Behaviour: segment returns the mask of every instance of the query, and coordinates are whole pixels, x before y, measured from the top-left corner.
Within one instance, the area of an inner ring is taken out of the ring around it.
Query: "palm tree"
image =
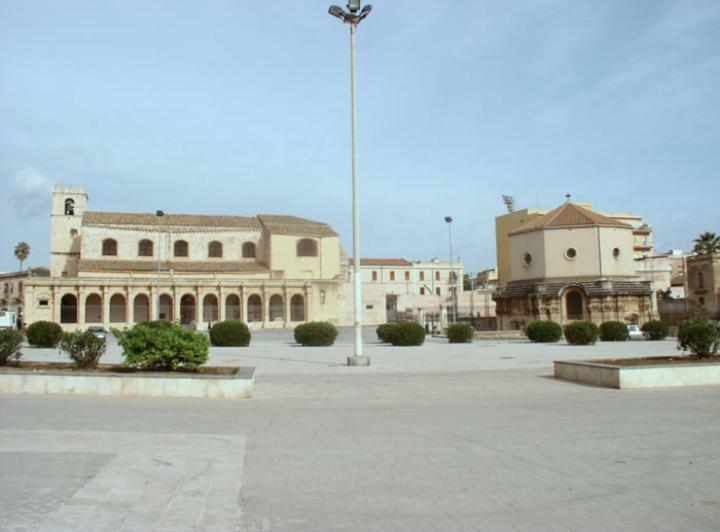
[[[23,263],[28,257],[30,253],[30,247],[27,243],[23,241],[18,243],[15,247],[14,251],[15,257],[19,260],[20,264],[20,271],[22,271],[22,267]]]
[[[716,235],[715,233],[706,231],[693,241],[695,242],[694,251],[703,254],[708,254],[716,252],[720,252],[720,236]]]

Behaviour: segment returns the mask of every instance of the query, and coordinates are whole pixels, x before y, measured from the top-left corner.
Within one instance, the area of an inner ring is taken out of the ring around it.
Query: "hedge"
[[[644,334],[648,340],[662,340],[667,337],[669,333],[669,329],[667,325],[661,321],[657,320],[650,320],[642,325],[641,330]]]
[[[16,331],[7,329],[9,330],[0,330],[0,367],[8,363],[8,361],[18,362],[22,355],[21,351],[20,351],[24,337],[23,331]]]
[[[569,324],[564,327],[564,334],[567,342],[572,345],[586,345],[593,344],[597,341],[599,333],[599,329],[594,323],[583,321],[577,321]]]
[[[447,334],[449,343],[472,343],[474,336],[474,328],[468,324],[464,323],[457,323],[449,325]]]
[[[328,322],[309,322],[297,326],[294,331],[295,341],[304,346],[332,346],[338,334],[336,327],[332,324]]]
[[[720,334],[717,327],[712,323],[706,320],[700,319],[690,319],[679,325],[678,338],[678,349],[684,351],[688,350],[699,357],[708,357],[717,354],[720,341]]]
[[[59,348],[69,356],[75,366],[79,368],[88,369],[96,368],[101,357],[105,353],[106,347],[106,342],[104,338],[100,338],[88,330],[83,332],[72,332],[63,334],[59,343]]]
[[[378,326],[376,332],[378,339],[379,340],[384,343],[390,343],[390,335],[393,329],[397,324],[386,323]]]
[[[142,369],[171,371],[184,369],[193,371],[208,360],[209,344],[208,338],[204,334],[164,321],[152,321],[137,324],[132,328],[126,331],[114,331],[119,345],[123,348],[125,359],[128,364]]]
[[[600,326],[600,339],[603,341],[625,341],[629,339],[629,333],[627,325],[625,323],[617,321],[609,321],[607,322],[603,322]]]
[[[61,338],[63,331],[60,325],[56,323],[47,321],[38,321],[29,325],[26,332],[28,343],[35,347],[51,348],[56,347]]]
[[[550,343],[559,341],[561,338],[563,333],[563,329],[558,323],[550,321],[533,321],[528,324],[526,332],[527,336],[532,342],[541,343]]]
[[[418,346],[424,344],[426,333],[425,328],[420,324],[413,322],[403,323],[395,324],[390,330],[388,341],[394,346]]]
[[[209,332],[210,341],[213,346],[237,346],[246,347],[250,344],[251,336],[250,331],[246,324],[235,320],[229,320],[227,321],[217,322],[213,324]]]

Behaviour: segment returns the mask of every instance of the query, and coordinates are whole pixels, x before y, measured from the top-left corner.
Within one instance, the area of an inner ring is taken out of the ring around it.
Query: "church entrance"
[[[565,315],[567,321],[579,321],[585,319],[585,296],[579,289],[571,289],[566,291],[564,299],[565,299]]]

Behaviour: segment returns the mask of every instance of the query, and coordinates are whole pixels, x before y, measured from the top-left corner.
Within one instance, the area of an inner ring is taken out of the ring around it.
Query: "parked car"
[[[632,324],[627,326],[630,340],[645,340],[646,338],[644,334],[641,330],[639,325]]]
[[[92,326],[88,328],[88,331],[92,333],[97,337],[102,339],[106,339],[107,333],[107,332],[103,327],[99,326]]]

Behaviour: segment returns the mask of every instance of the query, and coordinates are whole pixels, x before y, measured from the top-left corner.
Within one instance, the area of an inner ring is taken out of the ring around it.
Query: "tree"
[[[716,252],[720,252],[720,236],[716,235],[715,233],[706,231],[700,235],[697,239],[694,240],[694,251],[698,253],[705,254]]]
[[[465,273],[463,279],[463,290],[467,291],[472,290],[473,286],[473,283],[471,279],[469,274]]]
[[[20,266],[19,270],[22,271],[23,262],[27,259],[30,253],[30,247],[27,243],[23,241],[18,243],[15,247],[14,251],[15,257],[19,260]]]

